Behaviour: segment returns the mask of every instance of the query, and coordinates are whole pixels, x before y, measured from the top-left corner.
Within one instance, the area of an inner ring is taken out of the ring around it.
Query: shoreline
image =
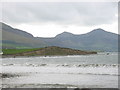
[[[40,56],[42,55],[30,56],[20,56],[8,55],[1,55],[1,58],[23,58],[36,57],[60,57],[64,56],[62,57],[73,56],[81,56],[79,55],[49,55],[43,56],[45,55]],[[87,54],[83,56],[90,55],[98,55],[96,54]]]

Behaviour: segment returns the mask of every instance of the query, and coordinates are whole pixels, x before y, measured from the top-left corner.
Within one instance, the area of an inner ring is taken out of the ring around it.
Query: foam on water
[[[52,66],[46,66],[48,65],[45,64],[41,65],[38,67],[39,66],[35,67],[35,66],[33,67],[32,65],[28,66],[30,65],[26,66],[20,66],[14,65],[16,66],[12,65],[14,66],[3,66],[3,72],[6,73],[27,73],[25,72],[30,73],[50,73],[54,74],[52,73],[59,74],[89,74],[93,75],[91,74],[100,75],[118,75],[118,68],[116,67],[111,66],[109,67],[94,67],[88,66],[90,67],[86,66],[88,67],[84,66],[80,66],[82,67],[76,66],[72,67],[66,66],[58,66],[57,68],[55,64],[55,66],[51,65]]]
[[[37,67],[46,66],[50,66],[53,67],[51,66],[58,67],[120,67],[120,64],[48,64],[44,63],[38,64],[29,63],[21,64],[16,64],[11,63],[7,64],[2,64],[2,66],[28,66]]]
[[[60,73],[82,74],[99,74],[114,75],[118,75],[118,69],[120,66],[118,63],[117,65],[118,59],[118,53],[109,53],[109,55],[106,55],[106,53],[100,53],[96,55],[82,55],[68,56],[64,56],[44,57],[39,57],[21,58],[4,58],[2,64],[4,71],[13,72],[11,71],[20,72],[29,72],[46,73]]]
[[[7,86],[12,86],[13,84],[16,88],[16,85],[20,85],[21,83],[21,88],[23,84],[27,85],[25,87],[30,84],[30,85],[34,85],[30,87],[41,87],[41,85],[49,85],[47,84],[53,85],[57,85],[57,84],[61,85],[65,85],[67,88],[70,85],[78,87],[99,87],[97,88],[105,87],[109,88],[107,87],[113,88],[113,87],[117,88],[118,80],[118,69],[114,67],[108,67],[110,68],[102,67],[79,67],[81,68],[75,67],[50,67],[52,66],[41,67],[23,66],[5,66],[3,67],[3,71],[4,73],[8,73],[15,74],[13,73],[20,75],[18,74],[22,74],[24,76],[14,78],[10,78],[3,80],[3,84],[7,84]],[[35,85],[40,84],[37,86]]]
[[[114,88],[113,87],[117,88],[118,86],[118,76],[119,76],[118,72],[118,68],[120,68],[120,66],[118,63],[118,57],[117,53],[111,53],[108,55],[107,55],[104,53],[100,53],[96,55],[85,55],[69,56],[65,56],[45,57],[32,57],[26,58],[28,57],[10,58],[6,58],[2,59],[2,62],[4,63],[1,64],[3,73],[8,73],[22,75],[19,77],[13,78],[9,78],[3,79],[3,84],[6,88],[6,86],[21,87],[28,87],[29,85],[33,85],[30,87],[42,87],[42,85],[47,85],[51,87],[54,85],[62,85],[66,87],[70,86],[81,87],[96,87],[100,88],[102,87],[109,88],[107,87]],[[59,86],[54,86],[57,87]]]

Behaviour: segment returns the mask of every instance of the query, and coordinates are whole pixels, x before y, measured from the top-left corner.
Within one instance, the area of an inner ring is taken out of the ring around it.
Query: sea
[[[1,67],[2,73],[5,73],[14,75],[14,77],[12,77],[2,78],[2,87],[5,88],[118,88],[118,78],[119,76],[118,69],[120,66],[118,63],[118,53],[116,52],[99,52],[101,53],[90,55],[78,55],[58,56],[50,56],[32,57],[28,57],[2,58],[0,60],[2,63],[1,62]]]

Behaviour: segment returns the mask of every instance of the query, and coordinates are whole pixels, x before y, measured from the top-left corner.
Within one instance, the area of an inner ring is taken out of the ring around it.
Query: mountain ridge
[[[42,40],[44,40],[47,44],[48,42],[50,46],[54,46],[52,45],[66,47],[75,49],[90,50],[105,51],[118,51],[118,37],[119,35],[114,33],[108,32],[102,29],[97,28],[99,29],[94,29],[94,30],[84,34],[74,34],[67,32],[65,32],[58,34],[57,37],[51,38],[42,38]],[[67,33],[66,37],[65,35]]]
[[[24,33],[23,36],[27,37],[25,36],[32,37],[33,37],[33,35],[25,31],[15,28],[12,27],[4,23],[0,22],[1,25],[2,23],[2,29],[8,31],[12,32],[16,34],[22,34],[22,31]]]
[[[1,30],[2,28],[2,48],[20,48],[18,49],[23,48],[33,48],[42,47],[46,46],[45,42],[41,40],[35,40],[37,39],[33,37],[33,35],[27,32],[17,29],[14,28],[3,23],[0,23],[2,27]]]
[[[3,37],[2,38],[3,46],[4,48],[6,43],[11,45],[12,44],[13,47],[11,47],[12,48],[16,45],[15,44],[16,42],[19,47],[19,45],[26,46],[30,46],[32,48],[36,48],[48,46],[57,46],[61,47],[77,49],[82,50],[89,50],[106,51],[117,51],[118,49],[118,42],[119,44],[118,37],[120,35],[106,31],[100,28],[95,29],[87,33],[83,34],[75,34],[68,32],[65,31],[59,34],[54,37],[51,38],[47,37],[48,38],[40,37],[35,37],[31,34],[27,32],[17,29],[14,28],[10,26],[3,23],[0,23],[3,25],[2,28]],[[8,47],[6,46],[8,48],[10,48],[10,47]],[[10,43],[11,41],[11,44]]]

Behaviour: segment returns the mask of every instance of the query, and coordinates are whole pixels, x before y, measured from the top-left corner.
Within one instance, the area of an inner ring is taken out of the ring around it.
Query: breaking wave
[[[44,64],[46,63],[40,64],[36,64],[26,63],[24,64],[2,64],[2,66],[26,66],[39,67],[48,66],[61,67],[120,67],[120,64]]]

